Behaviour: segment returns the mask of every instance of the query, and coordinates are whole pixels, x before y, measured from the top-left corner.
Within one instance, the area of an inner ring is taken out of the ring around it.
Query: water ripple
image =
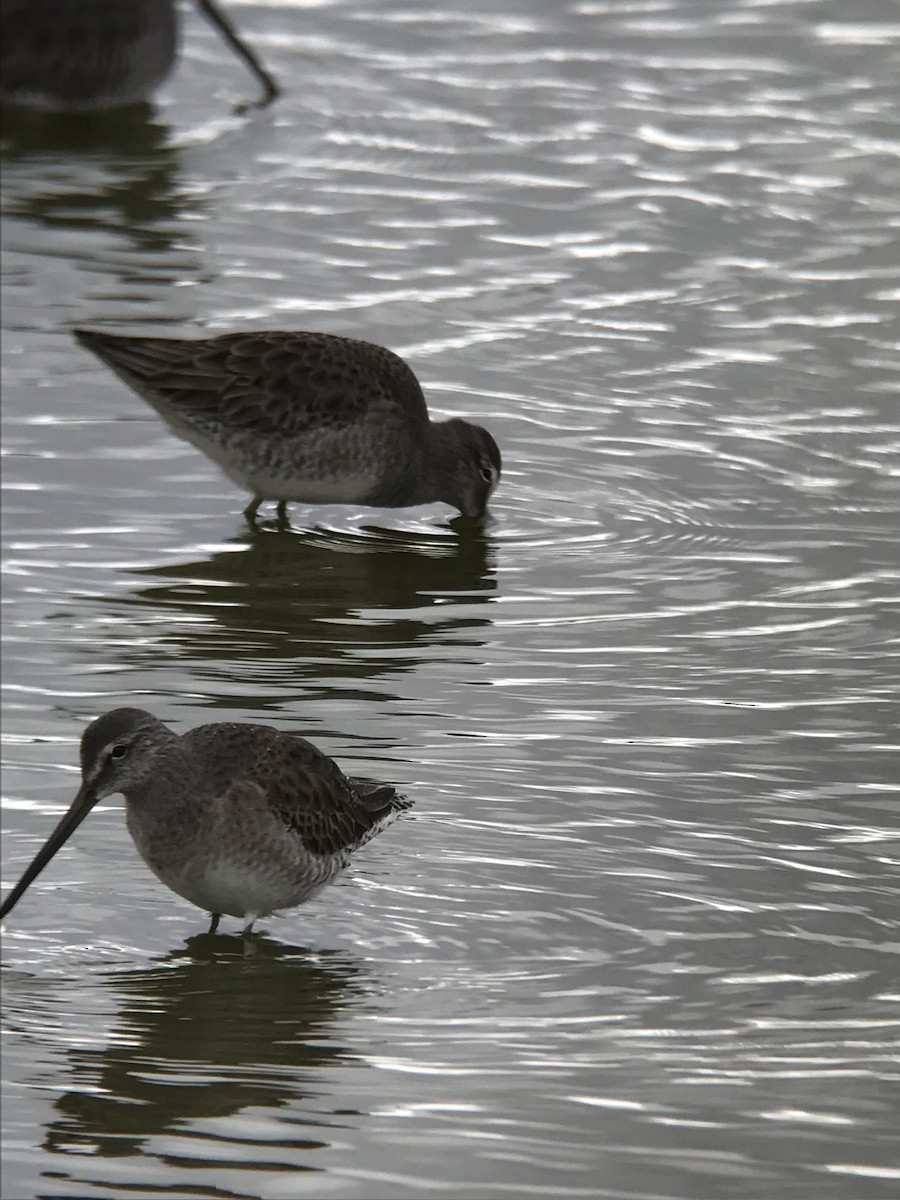
[[[897,864],[898,355],[895,282],[897,17],[881,0],[847,15],[826,0],[705,6],[692,0],[594,0],[473,10],[424,5],[243,4],[238,19],[286,87],[265,113],[234,115],[248,82],[210,28],[186,17],[184,59],[153,110],[78,134],[4,126],[4,884],[12,882],[74,792],[82,723],[112,704],[140,702],[181,727],[211,719],[267,720],[308,735],[353,769],[396,781],[417,805],[313,906],[271,924],[254,963],[233,938],[197,938],[202,921],[139,867],[115,801],[103,804],[31,891],[4,935],[6,1176],[16,1194],[310,1195],[653,1197],[816,1195],[877,1200],[896,1179]],[[71,341],[71,326],[95,323],[166,334],[287,325],[349,334],[389,345],[410,360],[436,414],[465,414],[492,428],[504,452],[504,478],[483,528],[458,523],[445,511],[294,510],[292,531],[244,528],[237,491]]]

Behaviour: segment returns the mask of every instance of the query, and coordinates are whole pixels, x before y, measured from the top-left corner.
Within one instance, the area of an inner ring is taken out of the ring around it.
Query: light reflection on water
[[[204,918],[162,890],[136,860],[115,802],[104,804],[24,900],[5,932],[5,1195],[458,1196],[883,1197],[896,1190],[897,903],[896,702],[898,447],[895,268],[897,31],[892,6],[873,0],[847,15],[830,2],[630,5],[517,3],[501,11],[276,3],[245,7],[240,20],[289,88],[274,109],[238,121],[229,110],[244,83],[208,32],[189,26],[183,63],[155,108],[80,127],[4,121],[5,885],[15,878],[74,791],[78,733],[97,711],[134,698],[181,727],[209,719],[269,720],[310,735],[352,769],[396,781],[416,808],[360,854],[355,869],[305,910],[271,922],[253,960],[233,940],[198,937]],[[451,522],[441,509],[381,514],[294,506],[292,531],[246,530],[235,490],[69,339],[73,324],[183,332],[253,325],[327,329],[382,341],[411,360],[437,413],[466,413],[493,429],[504,451],[505,475],[484,528]]]

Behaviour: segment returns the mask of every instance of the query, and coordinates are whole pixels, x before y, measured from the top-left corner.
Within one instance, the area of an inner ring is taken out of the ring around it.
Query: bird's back
[[[165,416],[198,428],[213,425],[234,434],[248,434],[266,438],[300,438],[314,431],[338,432],[373,421],[390,424],[411,436],[419,436],[429,421],[420,385],[404,359],[385,348],[363,341],[321,333],[283,331],[234,333],[198,340],[122,336],[78,329],[76,337]]]
[[[260,725],[237,723],[219,723],[199,727],[184,735],[185,750],[204,763],[204,788],[209,794],[232,798],[245,788],[259,789],[269,810],[288,831],[297,836],[307,852],[324,857],[342,855],[367,842],[412,805],[389,785],[347,778],[334,761],[305,739]]]

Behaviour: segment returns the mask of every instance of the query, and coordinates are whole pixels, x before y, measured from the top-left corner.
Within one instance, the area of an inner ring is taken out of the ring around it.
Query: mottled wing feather
[[[295,437],[314,429],[339,429],[362,422],[373,409],[408,422],[413,433],[427,421],[427,410],[420,386],[409,366],[393,352],[373,344],[327,334],[296,332],[231,333],[202,341],[176,339],[123,337],[90,331],[76,331],[80,340],[152,404],[157,399],[188,423],[201,426],[211,417],[234,432],[248,431],[264,436]]]
[[[325,856],[351,850],[368,839],[379,824],[410,805],[392,786],[347,778],[334,761],[303,738],[260,726],[240,724],[202,726],[185,735],[203,752],[205,761],[215,762],[208,778],[209,785],[224,792],[247,782],[261,789],[273,813],[293,831],[310,853]],[[236,778],[230,763],[241,762],[240,776]],[[214,748],[208,744],[212,738],[216,744]]]

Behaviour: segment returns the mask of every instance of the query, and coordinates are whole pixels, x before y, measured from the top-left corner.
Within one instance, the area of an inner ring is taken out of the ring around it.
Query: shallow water
[[[417,803],[412,813],[359,853],[353,870],[306,908],[269,922],[250,959],[236,937],[206,938],[204,916],[164,890],[136,858],[115,799],[101,804],[4,927],[4,1196],[407,1197],[877,1198],[897,1196],[898,977],[897,665],[900,487],[898,280],[900,29],[893,3],[654,0],[479,5],[280,3],[232,6],[287,93],[267,112],[234,115],[254,86],[209,28],[188,19],[182,63],[153,108],[79,125],[24,121],[4,124],[4,890],[14,882],[76,789],[77,738],[91,716],[136,701],[181,729],[211,719],[263,720],[309,735],[353,771],[396,781]],[[245,527],[242,495],[70,338],[76,324],[184,334],[257,327],[319,328],[386,343],[414,365],[436,413],[465,413],[489,426],[502,446],[506,472],[483,529],[440,508],[387,512],[292,506],[293,530]]]

